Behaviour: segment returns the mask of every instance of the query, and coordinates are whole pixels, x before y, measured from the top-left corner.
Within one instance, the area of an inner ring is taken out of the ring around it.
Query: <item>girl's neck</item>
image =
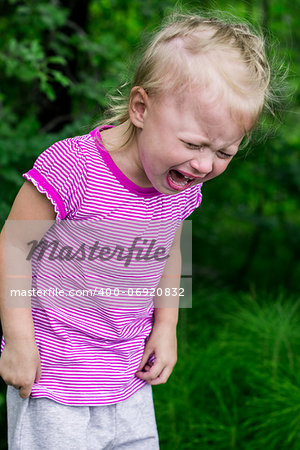
[[[116,150],[120,150],[121,148],[125,147],[125,143],[129,144],[131,142],[126,142],[129,140],[128,127],[128,123],[124,122],[123,124],[110,128],[101,131],[101,137],[104,145],[106,149],[110,152],[112,152]]]
[[[145,173],[142,164],[140,160],[138,148],[136,140],[136,135],[133,135],[129,141],[128,121],[122,124],[112,128],[106,129],[101,132],[101,136],[103,144],[107,151],[109,151],[110,155],[114,162],[126,177],[139,186],[147,188],[152,186]]]

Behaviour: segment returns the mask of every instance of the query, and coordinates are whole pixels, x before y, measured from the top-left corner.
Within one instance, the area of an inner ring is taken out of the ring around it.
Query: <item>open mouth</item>
[[[180,172],[174,169],[170,169],[167,177],[168,183],[172,189],[178,190],[182,190],[190,186],[194,180],[195,178],[185,176]]]

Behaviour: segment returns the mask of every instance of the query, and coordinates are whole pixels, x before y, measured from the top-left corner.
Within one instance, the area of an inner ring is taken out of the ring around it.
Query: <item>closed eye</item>
[[[219,157],[223,159],[228,159],[234,156],[234,155],[226,153],[226,152],[220,150],[217,152]]]
[[[201,144],[195,144],[187,142],[185,142],[186,146],[191,149],[199,149],[203,148],[203,145]]]
[[[202,149],[206,146],[202,144],[195,144],[188,142],[184,142],[184,143],[189,149],[193,149],[198,150]],[[225,159],[229,159],[233,157],[234,155],[234,154],[223,152],[225,151],[220,150],[219,149],[217,153],[220,158]]]

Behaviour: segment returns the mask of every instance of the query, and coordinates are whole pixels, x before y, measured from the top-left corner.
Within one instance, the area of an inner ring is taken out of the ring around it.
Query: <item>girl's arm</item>
[[[172,372],[177,360],[177,346],[176,329],[178,318],[179,295],[172,297],[167,295],[154,298],[154,325],[148,341],[145,346],[143,358],[135,375],[153,385],[165,383]],[[165,267],[159,286],[164,293],[168,287],[172,291],[174,287],[179,294],[181,272],[181,263],[180,240],[182,225],[177,231]],[[153,364],[148,360],[153,354],[156,358]]]
[[[29,397],[34,380],[38,381],[40,374],[40,362],[38,350],[35,342],[34,331],[30,302],[30,297],[15,298],[9,295],[10,289],[31,290],[31,263],[25,263],[28,252],[27,243],[34,239],[40,240],[55,218],[54,208],[45,195],[38,192],[30,182],[25,181],[14,202],[10,213],[0,235],[0,314],[5,346],[0,359],[0,375],[6,383],[14,386],[20,390],[20,396],[24,398]],[[16,277],[7,276],[14,264],[23,269]]]

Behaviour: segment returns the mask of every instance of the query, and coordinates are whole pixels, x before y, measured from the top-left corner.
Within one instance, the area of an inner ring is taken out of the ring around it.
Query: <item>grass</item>
[[[292,298],[288,299],[281,294],[276,299],[271,295],[233,294],[229,292],[216,293],[200,291],[194,295],[193,309],[189,310],[182,310],[178,330],[179,356],[177,365],[172,376],[166,385],[158,386],[153,389],[162,450],[173,449],[203,449],[228,450],[232,449],[255,450],[260,449],[273,450],[300,450],[300,321],[299,312],[300,302]]]

